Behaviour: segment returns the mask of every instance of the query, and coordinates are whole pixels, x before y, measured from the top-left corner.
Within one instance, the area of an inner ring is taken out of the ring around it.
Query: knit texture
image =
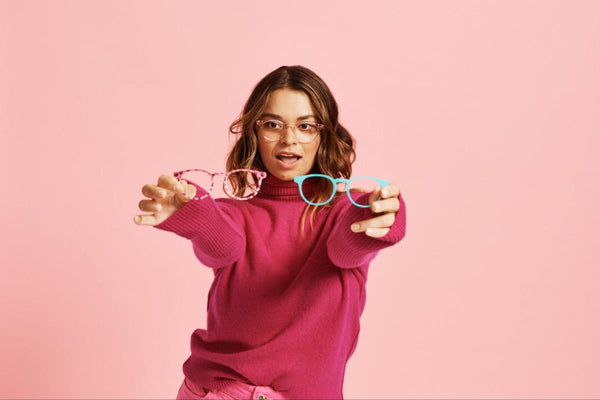
[[[356,347],[360,328],[360,318],[366,302],[366,283],[369,264],[379,251],[400,241],[405,236],[406,214],[404,200],[399,195],[400,205],[394,224],[385,236],[376,238],[351,231],[350,224],[375,217],[369,209],[357,207],[351,203],[346,195],[340,196],[331,208],[316,215],[313,230],[309,224],[310,210],[306,218],[304,238],[300,236],[299,225],[306,203],[302,200],[296,182],[281,180],[269,173],[256,197],[246,201],[208,196],[201,200],[191,200],[155,228],[172,232],[191,241],[195,255],[201,263],[214,271],[214,279],[208,294],[207,309],[207,329],[196,329],[191,336],[191,355],[183,365],[184,375],[196,385],[210,389],[221,389],[232,379],[258,386],[271,386],[288,398],[303,399],[343,399],[343,383],[346,364]],[[366,202],[370,193],[352,193],[352,197]],[[196,197],[206,194],[205,189],[193,183],[197,190]]]

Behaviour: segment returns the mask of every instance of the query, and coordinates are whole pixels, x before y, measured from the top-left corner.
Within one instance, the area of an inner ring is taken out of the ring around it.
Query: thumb
[[[188,194],[179,192],[175,194],[175,202],[177,207],[179,208],[188,203],[191,199]]]
[[[381,189],[379,185],[377,185],[374,189],[372,193],[370,195],[368,199],[370,205],[375,201],[378,199],[380,192]]]

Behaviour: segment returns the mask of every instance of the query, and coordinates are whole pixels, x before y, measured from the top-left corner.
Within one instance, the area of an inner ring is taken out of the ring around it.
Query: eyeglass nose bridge
[[[299,139],[301,133],[303,133],[299,130],[299,126],[305,122],[288,123],[283,121],[279,121],[283,126],[279,133],[279,141],[287,137],[287,127],[293,127],[292,131],[294,134],[295,140],[300,143],[309,143],[313,141],[320,132],[320,128],[318,133],[311,140],[307,141],[303,141]],[[263,122],[259,125],[263,126],[262,124],[267,120],[257,120],[257,125],[259,122]]]
[[[353,181],[360,179],[368,179],[377,181],[380,188],[382,188],[390,184],[387,180],[369,176],[360,176],[349,179],[343,178],[334,178],[330,176],[322,174],[310,174],[308,175],[296,176],[293,180],[298,184],[302,198],[306,202],[312,205],[323,205],[331,201],[335,194],[337,185],[342,184],[344,185],[344,190],[352,203],[361,208],[370,208],[372,205],[364,205],[356,203],[352,197],[350,192],[351,188],[350,186]],[[326,201],[319,203],[310,202],[304,195],[302,191],[302,185],[305,179],[310,177],[320,177],[328,179],[332,182],[333,188],[331,195]],[[377,200],[381,199],[380,195]]]
[[[299,138],[298,123],[285,123],[284,121],[280,134],[280,141],[287,138],[288,127],[291,127],[296,141],[301,142]]]

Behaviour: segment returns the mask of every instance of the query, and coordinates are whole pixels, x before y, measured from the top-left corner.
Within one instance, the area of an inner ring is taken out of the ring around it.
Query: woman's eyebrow
[[[282,118],[282,116],[276,114],[268,113],[264,113],[261,115],[261,119],[263,117],[270,117],[277,118],[281,120]],[[305,115],[297,118],[297,120],[301,120],[311,118],[311,117],[315,118],[315,116],[313,115]]]

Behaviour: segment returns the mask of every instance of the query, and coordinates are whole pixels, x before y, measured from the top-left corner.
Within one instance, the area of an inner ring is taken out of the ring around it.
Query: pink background
[[[371,265],[359,345],[347,366],[344,397],[415,398],[600,397],[600,278],[598,270],[600,251],[600,142],[600,1],[302,1],[203,2],[199,1],[0,1],[0,180],[2,184],[0,259],[0,395],[4,398],[174,398],[183,378],[181,367],[189,355],[189,338],[194,329],[206,327],[206,298],[213,274],[196,260],[189,242],[173,234],[133,224],[144,183],[156,183],[158,175],[192,167],[223,171],[226,154],[233,141],[226,133],[257,81],[278,66],[300,64],[315,70],[329,85],[340,107],[340,119],[358,141],[354,173],[384,177],[399,185],[407,206],[407,236],[396,246],[383,250]]]

